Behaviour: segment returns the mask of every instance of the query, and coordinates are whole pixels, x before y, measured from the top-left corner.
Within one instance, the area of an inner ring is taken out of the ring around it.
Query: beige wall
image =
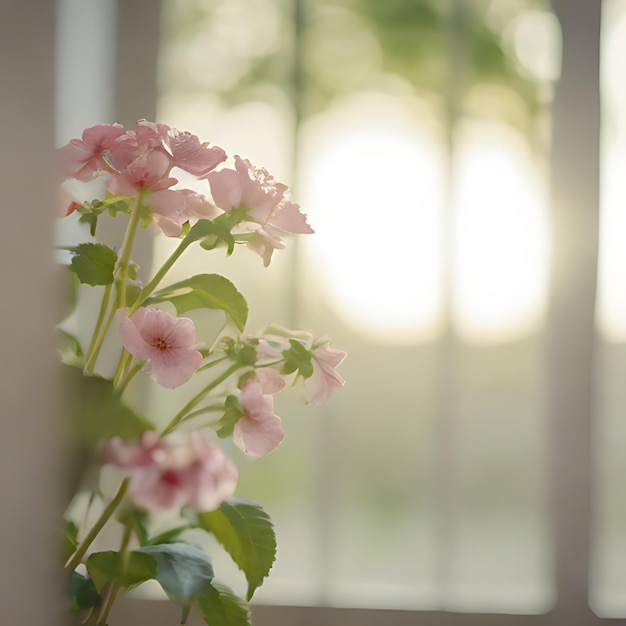
[[[20,625],[65,623],[60,612],[60,587],[63,579],[58,570],[57,543],[61,498],[57,497],[62,473],[55,382],[55,356],[52,332],[57,292],[52,249],[53,221],[56,209],[56,185],[52,154],[54,137],[53,81],[54,77],[54,2],[31,0],[1,0],[0,5],[0,317],[0,353],[2,357],[0,386],[0,623]]]

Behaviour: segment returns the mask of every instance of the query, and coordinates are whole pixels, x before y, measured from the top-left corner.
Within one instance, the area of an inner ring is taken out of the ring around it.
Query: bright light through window
[[[613,2],[614,19],[607,19],[603,40],[602,89],[604,111],[603,154],[603,166],[601,170],[601,209],[598,300],[598,319],[600,328],[606,338],[612,341],[626,341],[626,290],[624,286],[623,269],[626,265],[626,247],[624,241],[626,230],[626,187],[623,182],[626,165],[626,91],[623,66],[626,53],[626,2]]]
[[[404,342],[434,334],[440,313],[440,252],[443,176],[443,156],[432,131],[412,121],[400,102],[382,97],[366,98],[309,126],[304,142],[310,156],[304,171],[304,197],[318,234],[310,242],[322,285],[339,315],[351,325],[380,340]],[[318,152],[311,138],[322,147]]]
[[[443,143],[429,125],[410,115],[397,100],[381,97],[364,98],[309,125],[304,139],[308,157],[304,173],[304,200],[319,234],[311,240],[318,278],[337,314],[352,326],[381,341],[417,342],[432,338],[440,328],[442,305],[442,269],[445,184],[445,158]],[[545,197],[526,144],[515,132],[501,125],[474,124],[463,129],[456,158],[454,244],[454,291],[455,323],[468,340],[499,341],[530,330],[544,311],[547,268],[547,233]]]
[[[468,125],[460,135],[455,185],[456,220],[454,226],[455,254],[453,292],[457,326],[468,339],[485,341],[502,340],[529,330],[540,319],[545,307],[548,255],[546,198],[524,141],[515,132],[499,124],[483,122]]]

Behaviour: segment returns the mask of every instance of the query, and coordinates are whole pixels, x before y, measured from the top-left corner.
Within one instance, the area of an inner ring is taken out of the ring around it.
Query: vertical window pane
[[[623,382],[626,375],[626,291],[624,284],[626,225],[626,188],[623,175],[626,167],[626,92],[623,79],[623,67],[626,60],[626,3],[622,0],[610,0],[603,4],[602,63],[601,72],[603,105],[600,251],[598,285],[598,322],[599,326],[597,392],[597,424],[594,431],[595,509],[593,519],[591,606],[601,616],[626,617],[626,501],[624,494],[626,427],[623,408],[626,404],[626,395]]]

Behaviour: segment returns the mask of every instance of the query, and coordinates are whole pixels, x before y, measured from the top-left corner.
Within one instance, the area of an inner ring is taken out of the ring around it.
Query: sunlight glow
[[[307,206],[317,235],[309,241],[311,262],[315,264],[321,284],[337,314],[348,324],[378,340],[408,342],[432,336],[439,322],[441,292],[441,270],[440,253],[443,176],[443,156],[431,129],[412,120],[399,101],[381,96],[372,96],[332,114],[305,129],[304,145],[308,148],[309,162],[305,167],[303,204]]]
[[[507,35],[511,36],[513,45],[518,60],[524,69],[532,76],[540,81],[548,83],[558,79],[561,65],[560,51],[562,42],[559,21],[551,11],[531,10],[522,14],[507,30]]]
[[[319,280],[337,314],[349,324],[382,341],[425,341],[440,330],[442,310],[442,225],[445,182],[443,144],[430,128],[390,109],[401,106],[392,100],[375,99],[335,113],[304,134],[309,157],[304,186],[305,200],[318,235],[308,242]],[[475,123],[462,128],[457,159],[453,232],[453,289],[454,323],[468,341],[499,341],[529,330],[540,319],[545,305],[547,262],[547,221],[544,194],[526,144],[516,132],[498,123]],[[359,112],[365,104],[370,108],[371,118]],[[310,138],[319,142],[317,151]]]
[[[623,181],[626,168],[626,93],[623,77],[623,67],[626,56],[626,15],[623,2],[619,19],[606,19],[606,30],[603,42],[602,89],[605,119],[603,137],[603,166],[601,170],[601,206],[599,268],[598,279],[598,325],[604,337],[612,342],[626,341],[626,284],[624,280],[624,269],[626,265],[626,188]]]
[[[458,157],[458,168],[455,189],[455,214],[454,235],[455,245],[453,298],[457,326],[468,340],[497,341],[528,330],[539,320],[545,308],[548,255],[546,199],[524,142],[514,131],[497,123],[477,122],[466,127],[461,135]]]

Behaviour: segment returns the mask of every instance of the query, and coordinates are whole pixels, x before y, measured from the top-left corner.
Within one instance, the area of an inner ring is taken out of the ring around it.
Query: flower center
[[[165,483],[174,486],[181,486],[181,481],[179,475],[175,471],[170,469],[165,471],[161,475],[161,480]]]
[[[159,350],[161,351],[165,351],[169,349],[169,345],[165,339],[161,337],[159,337],[154,341],[153,346]]]

